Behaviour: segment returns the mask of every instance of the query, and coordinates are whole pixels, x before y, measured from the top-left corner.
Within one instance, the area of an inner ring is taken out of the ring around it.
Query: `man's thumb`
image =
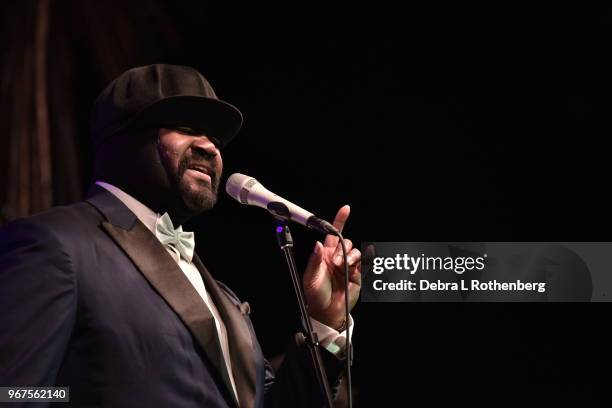
[[[312,254],[308,262],[307,270],[316,270],[317,266],[323,261],[323,247],[321,243],[322,242],[316,241],[314,249]]]

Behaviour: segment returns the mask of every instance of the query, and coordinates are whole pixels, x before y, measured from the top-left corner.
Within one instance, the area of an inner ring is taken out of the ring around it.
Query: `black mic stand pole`
[[[308,312],[300,277],[298,273],[293,254],[293,240],[287,222],[287,217],[278,214],[278,210],[275,215],[277,222],[276,232],[278,244],[285,256],[294,288],[306,334],[298,333],[296,339],[298,342],[307,344],[313,363],[318,382],[325,397],[327,407],[332,408],[332,401],[331,392],[325,371],[324,370],[320,352],[318,338],[312,326]]]

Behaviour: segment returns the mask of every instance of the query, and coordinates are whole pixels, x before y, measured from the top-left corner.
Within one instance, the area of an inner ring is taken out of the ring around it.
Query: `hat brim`
[[[127,123],[123,125],[121,130],[146,127],[164,127],[181,126],[188,127],[218,139],[223,148],[237,135],[242,125],[243,119],[241,112],[236,107],[222,100],[199,96],[185,95],[179,95],[165,98],[154,103],[145,108],[137,114]]]

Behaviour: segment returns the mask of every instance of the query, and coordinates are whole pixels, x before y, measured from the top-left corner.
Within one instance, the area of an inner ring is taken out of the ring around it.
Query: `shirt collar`
[[[96,184],[106,189],[127,206],[136,216],[151,232],[155,233],[155,228],[156,222],[160,215],[152,210],[142,203],[124,191],[113,185],[102,181],[96,181]]]

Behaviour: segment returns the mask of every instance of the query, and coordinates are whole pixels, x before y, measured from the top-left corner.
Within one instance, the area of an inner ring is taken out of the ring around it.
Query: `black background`
[[[205,41],[207,50],[192,61],[222,87],[219,92],[242,109],[247,119],[241,135],[225,153],[227,174],[237,170],[254,176],[273,190],[330,220],[339,206],[348,202],[353,208],[346,235],[357,241],[531,240],[570,241],[609,240],[608,161],[610,65],[608,61],[611,13],[607,10],[527,6],[411,6],[374,3],[361,6],[309,7],[287,9],[254,7],[247,10],[229,5],[214,11],[190,37],[196,47]],[[407,406],[419,403],[479,403],[496,405],[549,406],[566,402],[589,407],[609,401],[603,387],[610,363],[610,348],[603,330],[609,315],[609,305],[471,304],[360,304],[355,310],[355,380],[363,406]],[[241,207],[224,197],[215,211],[196,221],[206,262],[253,306],[253,317],[268,353],[282,352],[296,315],[289,280],[274,240],[272,222],[264,211]],[[293,227],[300,261],[305,262],[316,236]]]
[[[209,79],[220,97],[238,106],[246,117],[241,135],[223,152],[226,176],[236,171],[254,176],[272,190],[331,221],[340,205],[351,204],[352,214],[344,234],[358,244],[363,241],[610,241],[609,156],[611,10],[597,7],[523,4],[487,5],[420,5],[379,2],[275,5],[226,1],[208,5],[197,2],[167,3],[168,19],[177,23],[186,41],[179,48],[167,50],[163,62],[195,66]],[[605,304],[360,304],[353,311],[356,322],[354,379],[359,395],[355,406],[398,406],[481,403],[488,405],[554,406],[564,402],[591,407],[607,401],[605,385],[609,377],[611,346],[606,333],[611,309]],[[224,194],[215,210],[192,221],[188,227],[196,231],[197,249],[212,273],[251,304],[253,320],[268,357],[282,352],[294,332],[297,314],[290,281],[275,241],[273,220],[263,210],[242,207]],[[86,135],[88,110],[101,86],[87,82],[96,67],[79,71],[80,126]],[[318,235],[293,227],[298,263],[304,265]],[[81,150],[85,158],[92,155],[86,140]],[[155,36],[142,46],[155,47]]]

